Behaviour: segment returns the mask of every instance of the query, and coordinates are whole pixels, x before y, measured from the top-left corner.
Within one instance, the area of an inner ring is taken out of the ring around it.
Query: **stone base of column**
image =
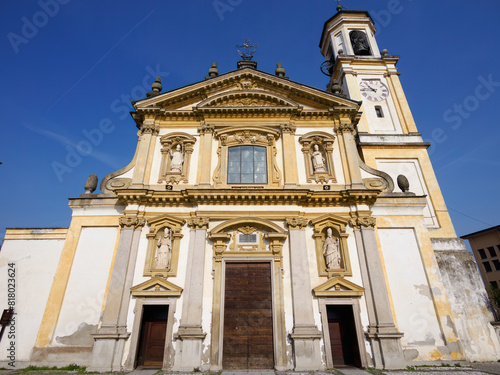
[[[201,326],[180,326],[178,331],[175,335],[176,339],[182,340],[180,347],[180,361],[175,363],[173,369],[175,371],[185,371],[202,370],[201,365],[202,343],[206,335],[203,331]]]
[[[124,345],[130,334],[126,332],[126,327],[102,327],[97,332],[92,335],[95,340],[92,353],[91,364],[87,370],[93,372],[99,372],[122,371],[122,363],[121,365],[124,349]]]
[[[385,324],[387,325],[369,326],[366,335],[370,340],[374,351],[373,356],[375,368],[382,369],[401,369],[406,367],[406,364],[400,340],[404,333],[397,332],[395,326],[391,324]]]
[[[294,371],[303,371],[322,370],[323,368],[319,343],[322,336],[321,332],[317,328],[316,326],[295,326],[293,332],[289,337],[293,340],[295,364]]]

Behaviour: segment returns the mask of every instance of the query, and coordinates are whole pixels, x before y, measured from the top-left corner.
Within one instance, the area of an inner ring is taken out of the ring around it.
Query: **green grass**
[[[23,373],[37,371],[74,371],[80,373],[84,373],[86,369],[86,367],[79,366],[75,364],[71,364],[67,366],[61,367],[60,368],[55,366],[51,367],[45,366],[33,366],[31,365],[25,368],[18,371],[19,373]]]

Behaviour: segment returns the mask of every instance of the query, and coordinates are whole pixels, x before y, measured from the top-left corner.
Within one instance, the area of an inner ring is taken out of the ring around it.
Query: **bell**
[[[366,35],[363,31],[355,30],[350,33],[350,35],[351,43],[353,48],[354,54],[360,56],[366,56],[371,55],[371,52]]]

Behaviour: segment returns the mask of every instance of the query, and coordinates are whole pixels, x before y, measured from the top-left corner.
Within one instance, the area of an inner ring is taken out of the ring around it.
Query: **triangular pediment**
[[[177,297],[181,295],[183,289],[179,287],[174,284],[169,282],[163,278],[159,277],[155,277],[131,288],[131,294],[136,297],[156,297],[175,296]]]
[[[361,297],[364,292],[364,288],[361,287],[341,277],[335,277],[313,289],[313,294],[317,297]]]
[[[357,113],[360,103],[349,99],[343,96],[334,94],[267,73],[253,69],[245,68],[226,73],[221,75],[148,98],[133,102],[135,109],[139,112],[195,112],[201,112],[221,108],[229,109],[246,108],[276,108],[287,109],[291,111],[327,111],[336,110]]]

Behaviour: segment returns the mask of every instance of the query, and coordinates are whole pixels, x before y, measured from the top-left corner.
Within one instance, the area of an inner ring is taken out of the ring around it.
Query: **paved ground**
[[[224,371],[216,373],[203,373],[191,372],[187,373],[167,372],[162,372],[158,370],[137,370],[127,373],[116,372],[107,374],[120,375],[211,375],[491,375],[500,374],[500,363],[494,362],[492,363],[475,363],[464,365],[460,367],[417,367],[413,369],[392,371],[366,370],[344,367],[327,371],[307,372],[297,372],[289,371],[285,372],[271,371]],[[68,374],[75,375],[84,375],[89,373],[61,371],[32,371],[24,372],[20,370],[0,370],[0,375],[64,375]]]

